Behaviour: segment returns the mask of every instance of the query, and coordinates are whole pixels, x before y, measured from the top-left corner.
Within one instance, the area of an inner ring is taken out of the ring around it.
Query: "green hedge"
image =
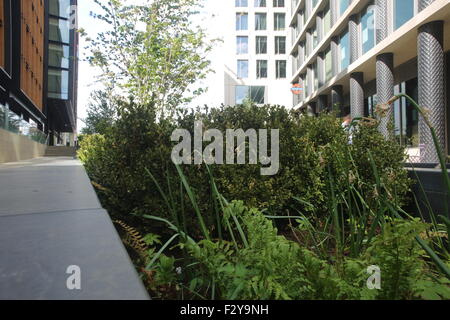
[[[202,119],[205,130],[215,128],[224,132],[228,128],[280,129],[280,168],[278,174],[271,176],[260,176],[260,165],[212,165],[211,169],[220,192],[229,200],[240,199],[248,206],[257,208],[273,215],[290,215],[294,204],[297,210],[318,216],[329,215],[327,205],[329,189],[327,177],[330,171],[335,179],[338,192],[345,192],[349,182],[357,184],[368,198],[377,196],[376,184],[372,169],[369,154],[373,157],[375,165],[390,196],[401,202],[405,201],[410,182],[403,167],[404,150],[394,142],[385,140],[375,127],[368,125],[359,125],[353,133],[353,144],[349,146],[347,132],[341,127],[341,121],[333,114],[323,114],[318,117],[301,117],[279,106],[259,106],[246,104],[232,107],[222,107],[180,114],[179,120],[156,120],[151,108],[140,107],[130,103],[122,105],[118,119],[112,128],[103,136],[95,135],[83,138],[79,154],[92,180],[101,186],[98,190],[103,204],[112,214],[123,218],[132,213],[157,215],[166,218],[170,218],[154,182],[146,172],[146,168],[151,172],[167,194],[176,198],[180,197],[180,181],[170,157],[172,148],[175,144],[170,139],[173,129],[183,128],[193,132],[194,121]],[[205,220],[213,219],[210,181],[203,165],[183,165],[183,169],[197,197],[201,211],[206,215]],[[196,230],[193,210],[187,205],[189,202],[185,194],[187,215],[193,218],[186,223]],[[293,197],[301,198],[304,202],[301,206]]]

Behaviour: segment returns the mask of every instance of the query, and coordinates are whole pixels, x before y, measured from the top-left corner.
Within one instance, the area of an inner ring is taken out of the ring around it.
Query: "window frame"
[[[275,60],[276,79],[286,79],[287,77],[287,60]],[[284,76],[281,76],[280,73],[280,63],[284,63]]]
[[[258,54],[267,54],[268,50],[268,37],[266,36],[262,36],[256,36],[255,39],[255,53]],[[262,47],[260,41],[258,41],[263,39],[265,39],[265,47]],[[260,50],[264,48],[266,50]]]
[[[260,59],[256,60],[256,78],[259,79],[267,79],[268,77],[268,60],[266,59]],[[265,75],[262,71],[264,70],[264,68],[262,68],[261,64],[265,64],[265,71]]]
[[[236,12],[236,16],[235,31],[248,31],[248,23],[249,21],[248,16],[249,16],[247,12]],[[246,27],[244,28],[242,28],[242,19],[238,18],[240,17],[244,17],[245,15],[246,19]]]
[[[255,31],[267,31],[267,13],[263,12],[256,12],[255,15]],[[262,29],[258,28],[258,21],[257,17],[264,17],[264,28]]]
[[[247,36],[242,35],[238,35],[237,37],[236,35],[236,55],[243,55],[248,54],[249,50],[249,37]],[[243,39],[246,39],[246,50],[245,52],[241,52],[239,51],[240,45],[239,47],[240,41],[238,41]]]

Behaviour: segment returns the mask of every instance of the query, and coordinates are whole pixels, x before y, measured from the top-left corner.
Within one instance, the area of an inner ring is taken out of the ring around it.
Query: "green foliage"
[[[213,41],[208,40],[204,29],[191,23],[192,19],[196,14],[200,4],[201,0],[162,0],[148,1],[142,5],[128,5],[124,0],[111,0],[106,3],[99,0],[93,0],[98,5],[99,12],[93,15],[105,27],[104,31],[99,33],[95,39],[86,38],[91,54],[87,59],[91,65],[102,69],[101,81],[116,89],[116,93],[134,97],[138,104],[150,106],[157,106],[159,116],[165,116],[172,115],[176,107],[191,100],[203,92],[202,88],[195,87],[195,82],[200,79],[204,79],[209,70],[210,61],[206,58],[212,47]]]
[[[88,105],[87,112],[87,116],[85,120],[84,118],[85,127],[81,130],[82,134],[105,134],[109,128],[111,128],[115,120],[116,116],[116,108],[114,99],[111,95],[110,90],[105,90],[103,91],[95,91],[91,93],[91,99]]]

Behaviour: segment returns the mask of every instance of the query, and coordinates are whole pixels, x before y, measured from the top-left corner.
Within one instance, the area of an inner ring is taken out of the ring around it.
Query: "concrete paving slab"
[[[83,167],[78,161],[71,158],[64,159],[43,158],[19,163],[0,165],[0,299],[111,299],[115,300],[132,299],[150,299],[106,211],[102,209]],[[80,267],[80,289],[69,289],[66,281],[73,279],[73,273],[67,273],[69,265]]]
[[[32,160],[18,163],[0,164],[0,215],[18,214],[42,212],[75,210],[76,209],[86,209],[101,208],[100,204],[88,177],[82,165],[79,161],[72,158],[40,158]]]

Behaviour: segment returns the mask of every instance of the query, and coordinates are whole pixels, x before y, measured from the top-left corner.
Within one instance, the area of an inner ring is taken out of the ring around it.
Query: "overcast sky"
[[[218,44],[209,57],[212,63],[212,68],[217,72],[210,74],[210,76],[199,84],[203,87],[207,87],[208,91],[192,103],[189,107],[202,106],[207,103],[210,106],[216,106],[223,102],[223,50],[221,50],[221,44]],[[86,44],[84,38],[80,38],[80,56],[81,60],[79,64],[78,105],[78,132],[85,125],[80,119],[86,118],[86,110],[90,94],[93,90],[100,87],[95,81],[95,75],[98,75],[98,71],[91,67],[87,62],[83,61],[87,53],[85,48]],[[232,0],[204,0],[205,5],[200,15],[196,17],[195,21],[199,23],[207,29],[211,38],[223,37],[223,26],[220,13],[224,11],[223,9],[225,1],[234,1]],[[104,28],[97,19],[93,19],[90,14],[91,11],[98,12],[98,6],[91,0],[79,0],[78,5],[78,21],[79,27],[84,29],[87,33],[89,37],[94,38],[96,34]],[[146,3],[146,0],[127,0],[131,3]]]

